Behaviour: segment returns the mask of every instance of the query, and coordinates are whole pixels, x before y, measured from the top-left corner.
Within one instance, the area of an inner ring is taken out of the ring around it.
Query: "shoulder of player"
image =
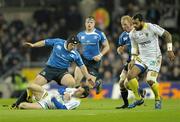
[[[81,31],[76,35],[79,36],[85,33],[85,31]]]
[[[95,27],[95,31],[93,31],[99,35],[104,34],[104,32],[96,28]]]
[[[55,45],[65,45],[63,44],[67,41],[66,40],[58,38],[56,38],[55,41]]]
[[[76,50],[72,50],[71,53],[72,54],[76,56],[79,56],[80,55],[78,51]]]
[[[51,38],[53,39],[49,39],[54,41],[57,42],[64,42],[66,40],[59,38]]]
[[[119,37],[122,38],[129,35],[130,34],[126,34],[128,33],[124,31],[124,32],[121,33]]]
[[[150,28],[156,25],[148,22],[146,22],[145,25],[147,29],[152,29]]]

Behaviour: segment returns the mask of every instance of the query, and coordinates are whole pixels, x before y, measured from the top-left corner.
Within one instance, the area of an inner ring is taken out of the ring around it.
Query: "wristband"
[[[102,53],[98,54],[102,57],[103,56]]]

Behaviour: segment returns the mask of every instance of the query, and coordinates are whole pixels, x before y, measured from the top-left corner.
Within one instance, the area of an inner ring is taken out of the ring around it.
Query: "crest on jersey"
[[[123,37],[123,40],[127,40],[129,38],[127,37]]]
[[[61,50],[61,46],[59,45],[57,45],[57,49]]]
[[[85,36],[81,36],[81,39],[85,39]]]
[[[45,74],[46,76],[46,72],[44,71],[40,73],[44,76]]]
[[[148,37],[148,33],[145,33],[146,37]]]
[[[70,54],[70,57],[74,58],[74,55],[72,54]]]
[[[95,36],[92,38],[97,39],[98,39],[98,36]]]

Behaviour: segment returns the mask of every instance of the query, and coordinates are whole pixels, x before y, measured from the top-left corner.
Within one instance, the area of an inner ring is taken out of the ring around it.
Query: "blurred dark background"
[[[1,82],[8,76],[12,76],[12,72],[18,72],[25,67],[40,67],[44,65],[50,53],[50,48],[42,48],[28,49],[23,47],[23,43],[27,41],[33,43],[42,39],[59,37],[66,39],[71,34],[84,30],[84,18],[90,15],[94,15],[97,20],[97,27],[104,31],[109,41],[111,49],[108,54],[104,57],[101,68],[99,69],[104,82],[109,83],[114,83],[118,81],[120,73],[127,58],[127,54],[118,55],[116,51],[118,38],[122,31],[120,24],[120,20],[121,16],[126,15],[132,16],[136,13],[142,13],[147,21],[157,24],[166,29],[172,34],[174,49],[176,55],[176,59],[174,62],[170,62],[166,54],[166,42],[163,42],[160,38],[160,45],[163,56],[163,60],[159,78],[159,80],[164,82],[167,81],[177,82],[180,78],[180,57],[180,19],[180,0],[109,0],[0,0],[0,72]],[[102,10],[102,13],[98,14],[98,10]],[[73,67],[69,70],[73,72]]]

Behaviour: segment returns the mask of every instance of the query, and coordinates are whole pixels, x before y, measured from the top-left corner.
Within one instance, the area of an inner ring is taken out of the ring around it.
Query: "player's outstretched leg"
[[[32,95],[32,93],[27,89],[26,91],[25,89],[17,100],[16,102],[11,105],[11,109],[17,108],[21,102],[28,102],[30,98]]]

